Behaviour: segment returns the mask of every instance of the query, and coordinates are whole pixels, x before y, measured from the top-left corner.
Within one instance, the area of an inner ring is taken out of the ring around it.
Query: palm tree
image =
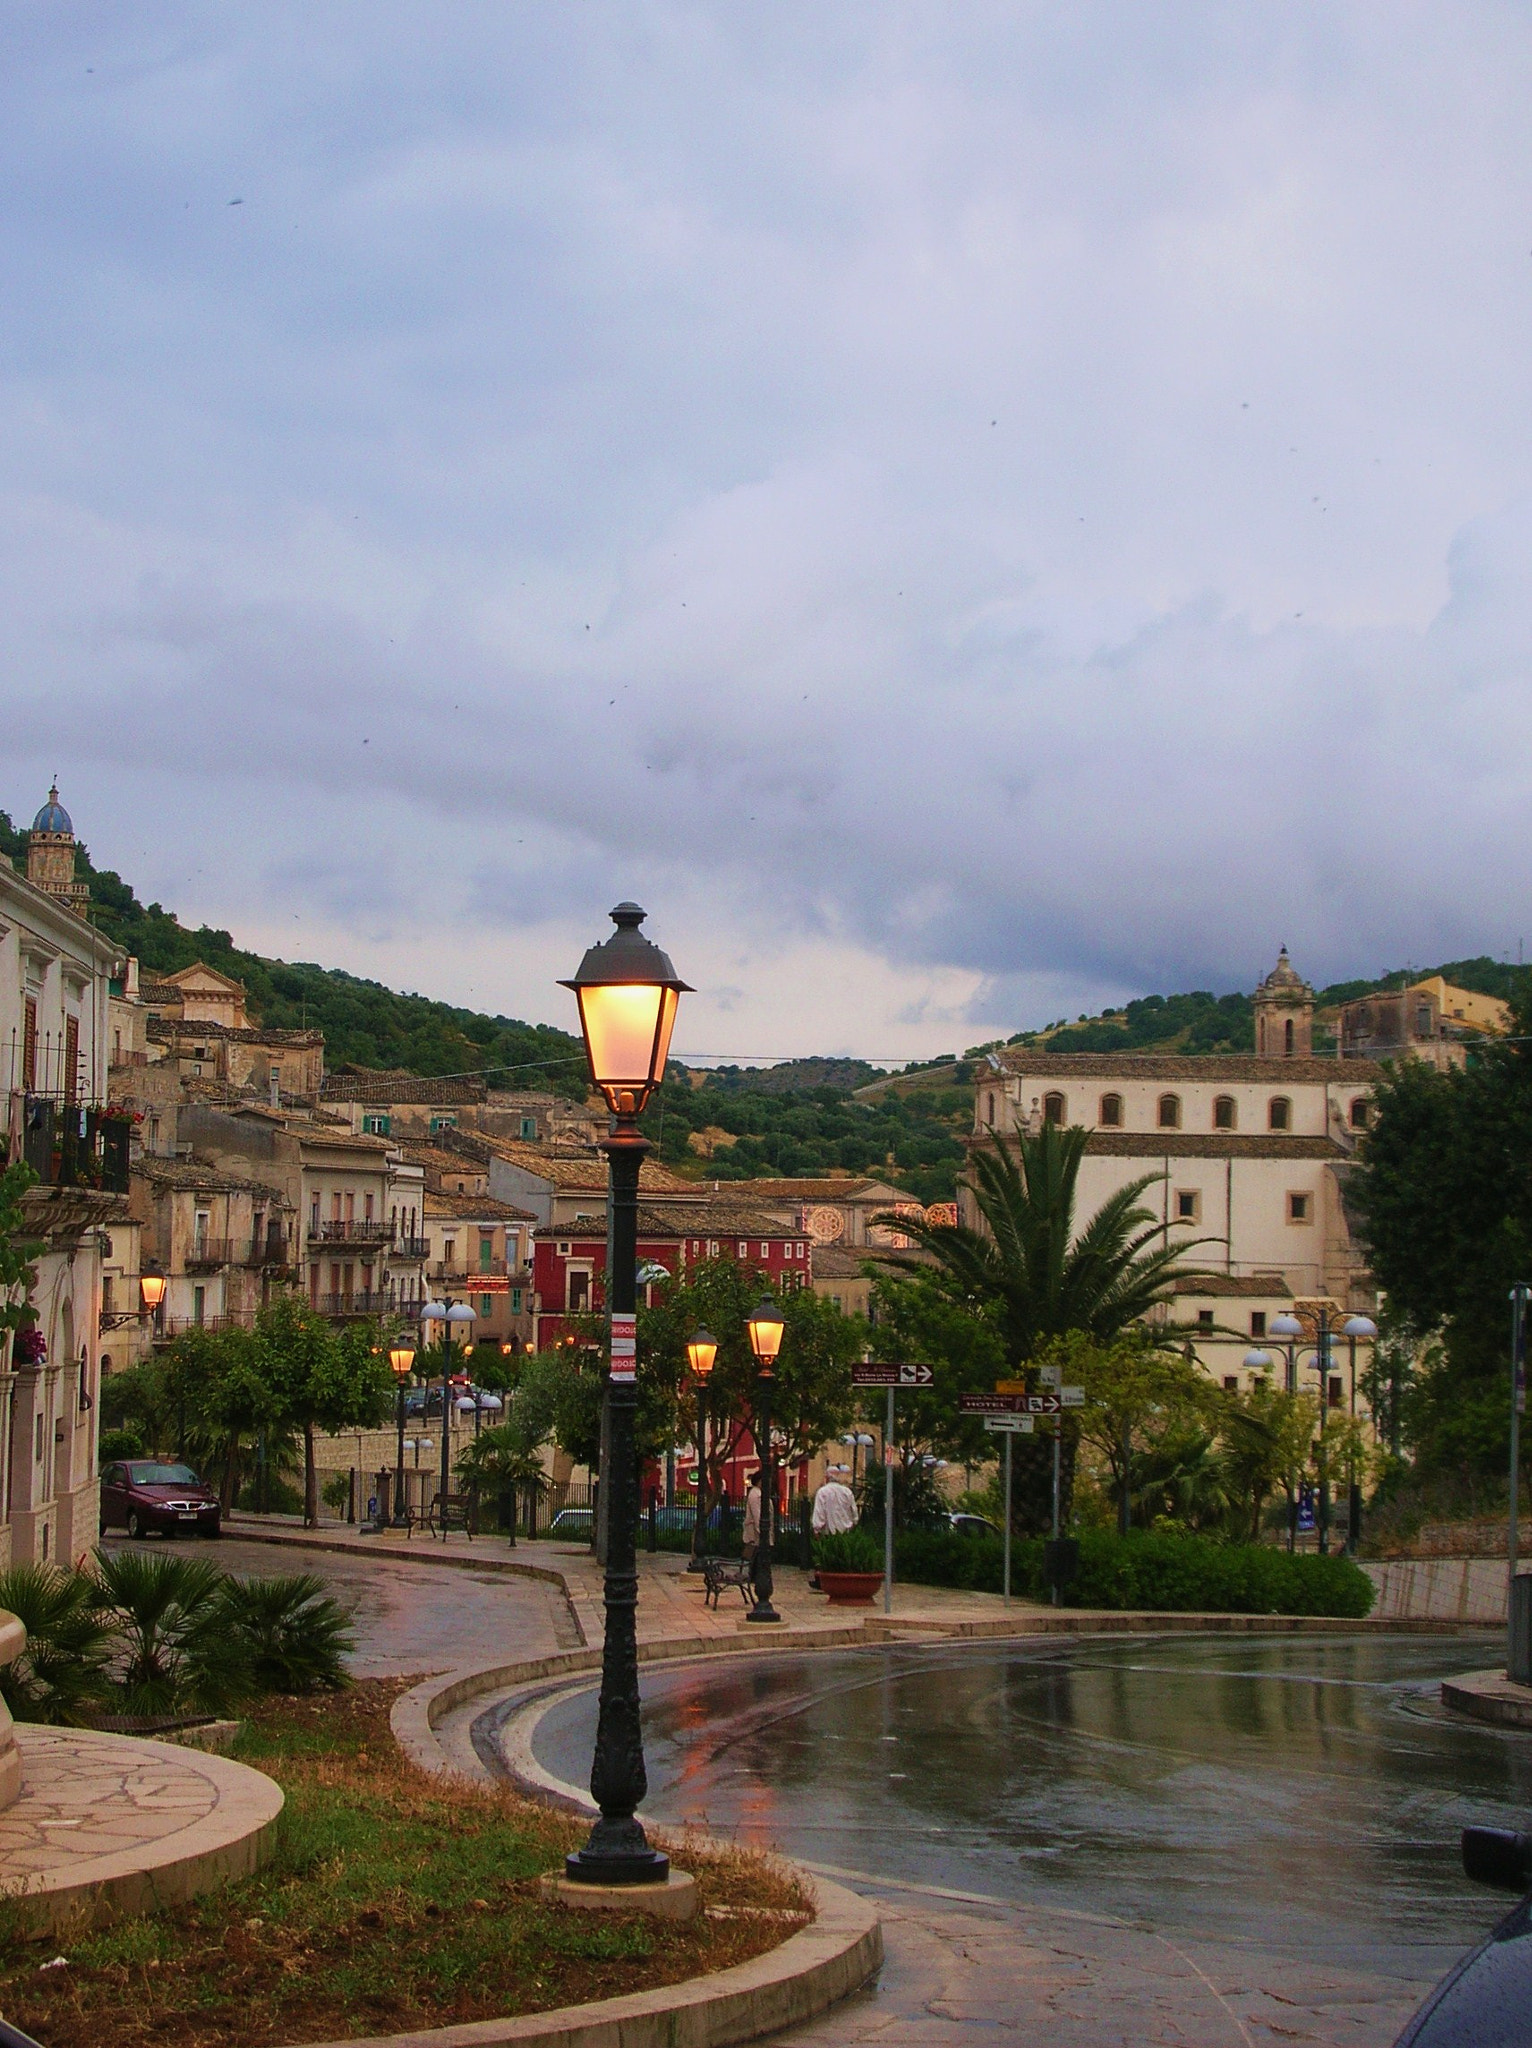
[[[1089,1134],[1084,1128],[1045,1124],[1035,1133],[1022,1133],[1016,1155],[997,1137],[971,1156],[974,1193],[989,1233],[890,1214],[878,1220],[907,1235],[937,1262],[936,1281],[946,1295],[994,1313],[1009,1365],[1019,1369],[1049,1340],[1078,1330],[1105,1344],[1173,1295],[1176,1281],[1196,1271],[1180,1262],[1189,1244],[1165,1242],[1163,1222],[1139,1198],[1165,1175],[1146,1173],[1112,1194],[1077,1234],[1074,1228],[1078,1177]],[[915,1277],[931,1273],[922,1261],[891,1260]]]

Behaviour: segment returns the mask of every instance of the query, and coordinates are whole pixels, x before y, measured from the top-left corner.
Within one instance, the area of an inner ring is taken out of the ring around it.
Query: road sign
[[[987,1416],[984,1420],[984,1427],[987,1432],[1008,1435],[1034,1433],[1035,1422],[1031,1415],[1004,1415],[1002,1416]]]
[[[999,1379],[995,1385],[995,1393],[1000,1394],[1025,1394],[1030,1390],[1027,1381],[1023,1379]]]
[[[1077,1386],[1064,1386],[1059,1389],[1059,1396],[1062,1407],[1079,1407],[1085,1405],[1085,1388]]]
[[[1061,1386],[1062,1368],[1058,1366],[1044,1366],[1039,1369],[1039,1384],[1046,1389],[1056,1389]]]
[[[929,1364],[915,1362],[898,1363],[860,1363],[853,1366],[853,1384],[860,1386],[901,1387],[929,1387],[933,1382],[933,1370]]]
[[[983,1415],[1024,1414],[1039,1415],[1056,1414],[1062,1405],[1057,1395],[996,1394],[992,1395],[969,1394],[959,1397],[960,1412]]]

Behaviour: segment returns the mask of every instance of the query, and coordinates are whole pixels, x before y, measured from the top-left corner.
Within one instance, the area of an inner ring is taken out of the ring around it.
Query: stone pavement
[[[264,1855],[283,1799],[273,1781],[244,1766],[168,1743],[83,1730],[23,1725],[15,1731],[22,1758],[22,1789],[17,1801],[0,1813],[0,1888],[36,1899],[35,1917],[46,1924],[63,1925],[78,1911],[90,1918],[188,1895],[219,1879],[252,1871]]]

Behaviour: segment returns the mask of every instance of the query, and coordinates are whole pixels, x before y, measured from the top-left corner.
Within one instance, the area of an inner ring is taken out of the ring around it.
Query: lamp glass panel
[[[769,1303],[765,1303],[749,1318],[747,1326],[753,1353],[763,1365],[770,1365],[776,1360],[781,1344],[784,1326],[781,1316]]]
[[[413,1369],[415,1356],[413,1348],[405,1346],[396,1346],[389,1351],[391,1369],[401,1379],[407,1376]]]
[[[653,984],[597,984],[578,989],[582,1026],[593,1076],[599,1087],[647,1088],[653,1082],[657,1036],[668,1045],[669,1026],[673,1024],[677,999],[674,992]]]
[[[716,1341],[699,1333],[699,1335],[689,1340],[686,1347],[691,1370],[696,1377],[705,1379],[713,1368],[718,1347]]]
[[[143,1274],[140,1281],[141,1294],[145,1307],[151,1310],[157,1309],[164,1297],[166,1286],[165,1276],[156,1274]]]

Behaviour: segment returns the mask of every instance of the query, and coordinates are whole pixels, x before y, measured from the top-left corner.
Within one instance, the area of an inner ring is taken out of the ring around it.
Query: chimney
[[[124,981],[124,994],[127,999],[136,1001],[139,997],[139,962],[137,957],[130,955],[126,958]]]

